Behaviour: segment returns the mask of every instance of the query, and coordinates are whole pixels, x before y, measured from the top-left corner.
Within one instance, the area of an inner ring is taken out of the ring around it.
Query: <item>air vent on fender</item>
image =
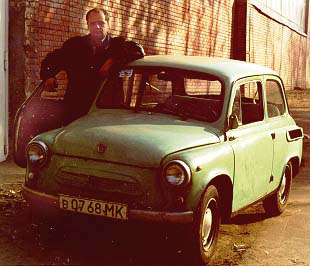
[[[303,138],[303,132],[302,128],[296,128],[298,129],[289,130],[287,133],[288,142],[289,141],[293,141]]]

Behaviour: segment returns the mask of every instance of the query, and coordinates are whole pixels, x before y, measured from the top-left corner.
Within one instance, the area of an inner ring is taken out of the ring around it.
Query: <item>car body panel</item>
[[[158,167],[161,159],[168,154],[181,150],[203,145],[219,142],[218,136],[212,132],[219,131],[202,123],[199,125],[197,121],[183,120],[174,116],[143,112],[136,113],[131,110],[101,110],[92,113],[74,122],[62,130],[57,136],[53,148],[54,152],[56,153],[109,161],[145,167]],[[97,148],[98,144],[103,144],[105,148],[104,152],[98,152]],[[79,143],[78,148],[74,143]]]
[[[65,107],[63,102],[58,100],[51,100],[39,97],[44,89],[42,82],[34,91],[30,97],[20,106],[15,117],[13,132],[13,154],[15,163],[19,166],[25,168],[26,166],[25,148],[29,141],[39,134],[50,130],[60,128],[63,124],[63,118],[65,114]]]
[[[87,160],[80,158],[71,157],[59,155],[55,155],[50,158],[48,166],[41,170],[38,174],[38,181],[36,185],[36,190],[41,191],[49,195],[57,196],[60,194],[69,195],[87,198],[93,198],[115,202],[124,203],[128,204],[132,208],[137,208],[146,209],[151,206],[154,209],[164,208],[165,204],[163,194],[160,188],[160,183],[157,177],[157,169],[149,168],[144,168],[121,164],[117,164],[110,162],[94,160]],[[28,171],[34,171],[30,167]]]
[[[232,210],[235,211],[257,200],[266,194],[272,170],[272,164],[273,148],[271,135],[267,132],[263,132],[261,134],[257,134],[257,128],[258,126],[262,131],[269,126],[264,124],[264,122],[259,122],[254,125],[240,129],[234,130],[228,133],[228,139],[235,138],[234,140],[230,141],[235,157],[235,165],[233,201],[233,206]]]
[[[257,75],[270,74],[277,74],[269,68],[255,64],[250,63],[236,60],[222,58],[199,56],[170,55],[169,55],[158,55],[154,56],[147,56],[141,59],[134,61],[127,66],[161,66],[166,67],[186,69],[209,73],[215,76],[217,76],[231,84],[232,82],[244,77]]]
[[[186,209],[195,211],[203,193],[204,193],[205,189],[216,177],[223,176],[233,185],[234,179],[234,154],[231,145],[225,141],[226,142],[217,143],[210,145],[195,148],[173,154],[165,158],[163,162],[163,165],[170,161],[178,159],[183,161],[191,166],[192,178],[190,185],[183,196],[185,197],[185,203]]]

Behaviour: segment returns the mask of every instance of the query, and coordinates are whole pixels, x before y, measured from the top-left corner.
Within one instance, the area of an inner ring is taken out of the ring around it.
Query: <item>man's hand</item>
[[[58,87],[58,83],[56,78],[54,77],[50,77],[52,78],[49,78],[45,81],[44,86],[44,90],[51,92],[55,92],[57,87]]]
[[[105,63],[103,64],[99,70],[99,72],[100,76],[105,78],[106,77],[108,76],[110,70],[112,65],[113,65],[113,61],[112,58],[108,58],[110,59],[107,59]]]

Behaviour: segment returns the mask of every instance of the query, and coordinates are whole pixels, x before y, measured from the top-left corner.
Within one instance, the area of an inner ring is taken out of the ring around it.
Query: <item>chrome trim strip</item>
[[[169,186],[176,187],[183,187],[189,184],[191,180],[192,176],[192,174],[190,168],[184,161],[180,160],[174,160],[167,162],[163,168],[162,175],[164,182],[166,182]],[[179,165],[185,170],[187,177],[182,184],[178,185],[174,185],[168,182],[165,175],[166,170],[170,164],[177,164]]]
[[[49,151],[48,146],[42,141],[35,141],[37,140],[29,142],[26,148],[26,157],[27,161],[29,161],[28,152],[31,146],[37,146],[41,148],[44,154],[43,162],[39,163],[38,166],[41,167],[45,165],[47,163]]]
[[[193,221],[193,211],[179,212],[167,212],[155,211],[135,210],[129,210],[128,213],[128,219],[133,220],[153,221],[158,222],[168,222],[172,223],[185,224],[192,223]]]

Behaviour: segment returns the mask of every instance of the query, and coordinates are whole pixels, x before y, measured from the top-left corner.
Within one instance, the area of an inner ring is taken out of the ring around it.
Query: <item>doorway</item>
[[[7,157],[8,151],[8,0],[2,0],[0,3],[0,161],[4,161]]]

